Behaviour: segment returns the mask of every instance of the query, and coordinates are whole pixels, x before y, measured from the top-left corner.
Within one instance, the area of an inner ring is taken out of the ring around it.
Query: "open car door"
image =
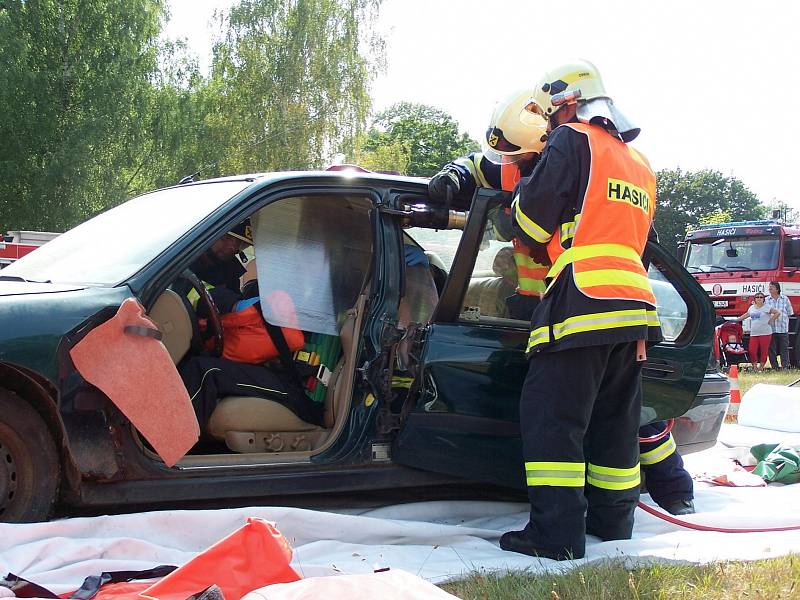
[[[423,342],[417,374],[418,392],[395,440],[392,455],[395,462],[417,468],[458,476],[470,480],[524,489],[525,485],[519,422],[519,400],[528,365],[525,355],[530,323],[509,318],[505,300],[516,288],[506,268],[511,242],[497,239],[494,218],[511,203],[509,193],[478,189],[473,200],[467,225],[462,235],[446,283]],[[658,244],[648,244],[651,260],[650,275],[659,305],[658,312],[664,326],[665,342],[650,349],[644,371],[644,395],[642,423],[675,417],[689,409],[701,385],[711,350],[713,331],[713,308],[701,286]]]

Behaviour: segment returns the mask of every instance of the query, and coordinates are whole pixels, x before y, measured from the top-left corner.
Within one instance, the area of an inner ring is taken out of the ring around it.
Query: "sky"
[[[795,175],[799,173],[800,122],[795,101],[800,95],[800,2],[771,0],[669,0],[574,0],[570,3],[538,2],[531,0],[384,0],[378,25],[386,41],[386,70],[373,82],[372,95],[376,112],[402,100],[433,105],[451,114],[472,137],[480,141],[496,102],[518,87],[533,86],[547,69],[577,56],[592,61],[601,72],[607,90],[619,108],[643,130],[634,145],[648,157],[654,169],[714,169],[739,178],[767,204],[776,199],[800,210],[800,193],[796,192]],[[208,23],[214,11],[229,7],[234,0],[169,0],[171,16],[164,35],[185,38],[204,67],[209,63],[213,33]]]

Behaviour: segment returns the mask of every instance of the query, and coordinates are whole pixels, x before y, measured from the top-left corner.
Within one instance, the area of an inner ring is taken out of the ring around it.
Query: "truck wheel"
[[[45,520],[49,515],[55,500],[60,480],[60,464],[53,439],[47,426],[37,412],[13,392],[0,388],[0,522],[27,522]]]

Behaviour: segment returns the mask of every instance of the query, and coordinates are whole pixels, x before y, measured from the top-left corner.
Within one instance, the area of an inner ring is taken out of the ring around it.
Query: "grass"
[[[628,569],[621,560],[592,564],[558,575],[546,575],[518,572],[505,575],[476,574],[464,580],[441,586],[447,591],[464,600],[615,600],[619,599],[648,600],[718,600],[740,598],[759,600],[786,599],[800,599],[800,555],[792,555],[773,559],[749,562],[718,562],[705,565],[677,564],[664,563],[637,569]],[[739,381],[742,394],[758,382],[784,386],[800,378],[800,369],[776,371],[768,369],[758,373],[746,368],[739,373]]]
[[[773,559],[750,562],[720,562],[707,565],[661,564],[630,570],[617,560],[574,569],[562,575],[539,575],[522,572],[503,576],[485,575],[474,575],[465,580],[441,586],[447,591],[464,600],[615,600],[619,599],[652,600],[717,600],[738,598],[759,599],[800,599],[800,556],[792,555]]]
[[[740,390],[743,395],[749,388],[758,383],[762,383],[778,385],[786,385],[800,379],[800,369],[792,369],[775,371],[770,369],[766,369],[760,372],[758,372],[748,369],[744,369],[739,371],[739,378]]]

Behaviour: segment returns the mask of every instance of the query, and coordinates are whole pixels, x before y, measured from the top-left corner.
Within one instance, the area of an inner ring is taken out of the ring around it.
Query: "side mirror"
[[[678,242],[677,249],[677,257],[681,265],[683,265],[685,261],[686,252],[688,247],[688,243],[682,241]]]
[[[796,268],[800,267],[800,238],[796,239],[790,239],[785,242],[784,249],[784,267],[791,268]]]

